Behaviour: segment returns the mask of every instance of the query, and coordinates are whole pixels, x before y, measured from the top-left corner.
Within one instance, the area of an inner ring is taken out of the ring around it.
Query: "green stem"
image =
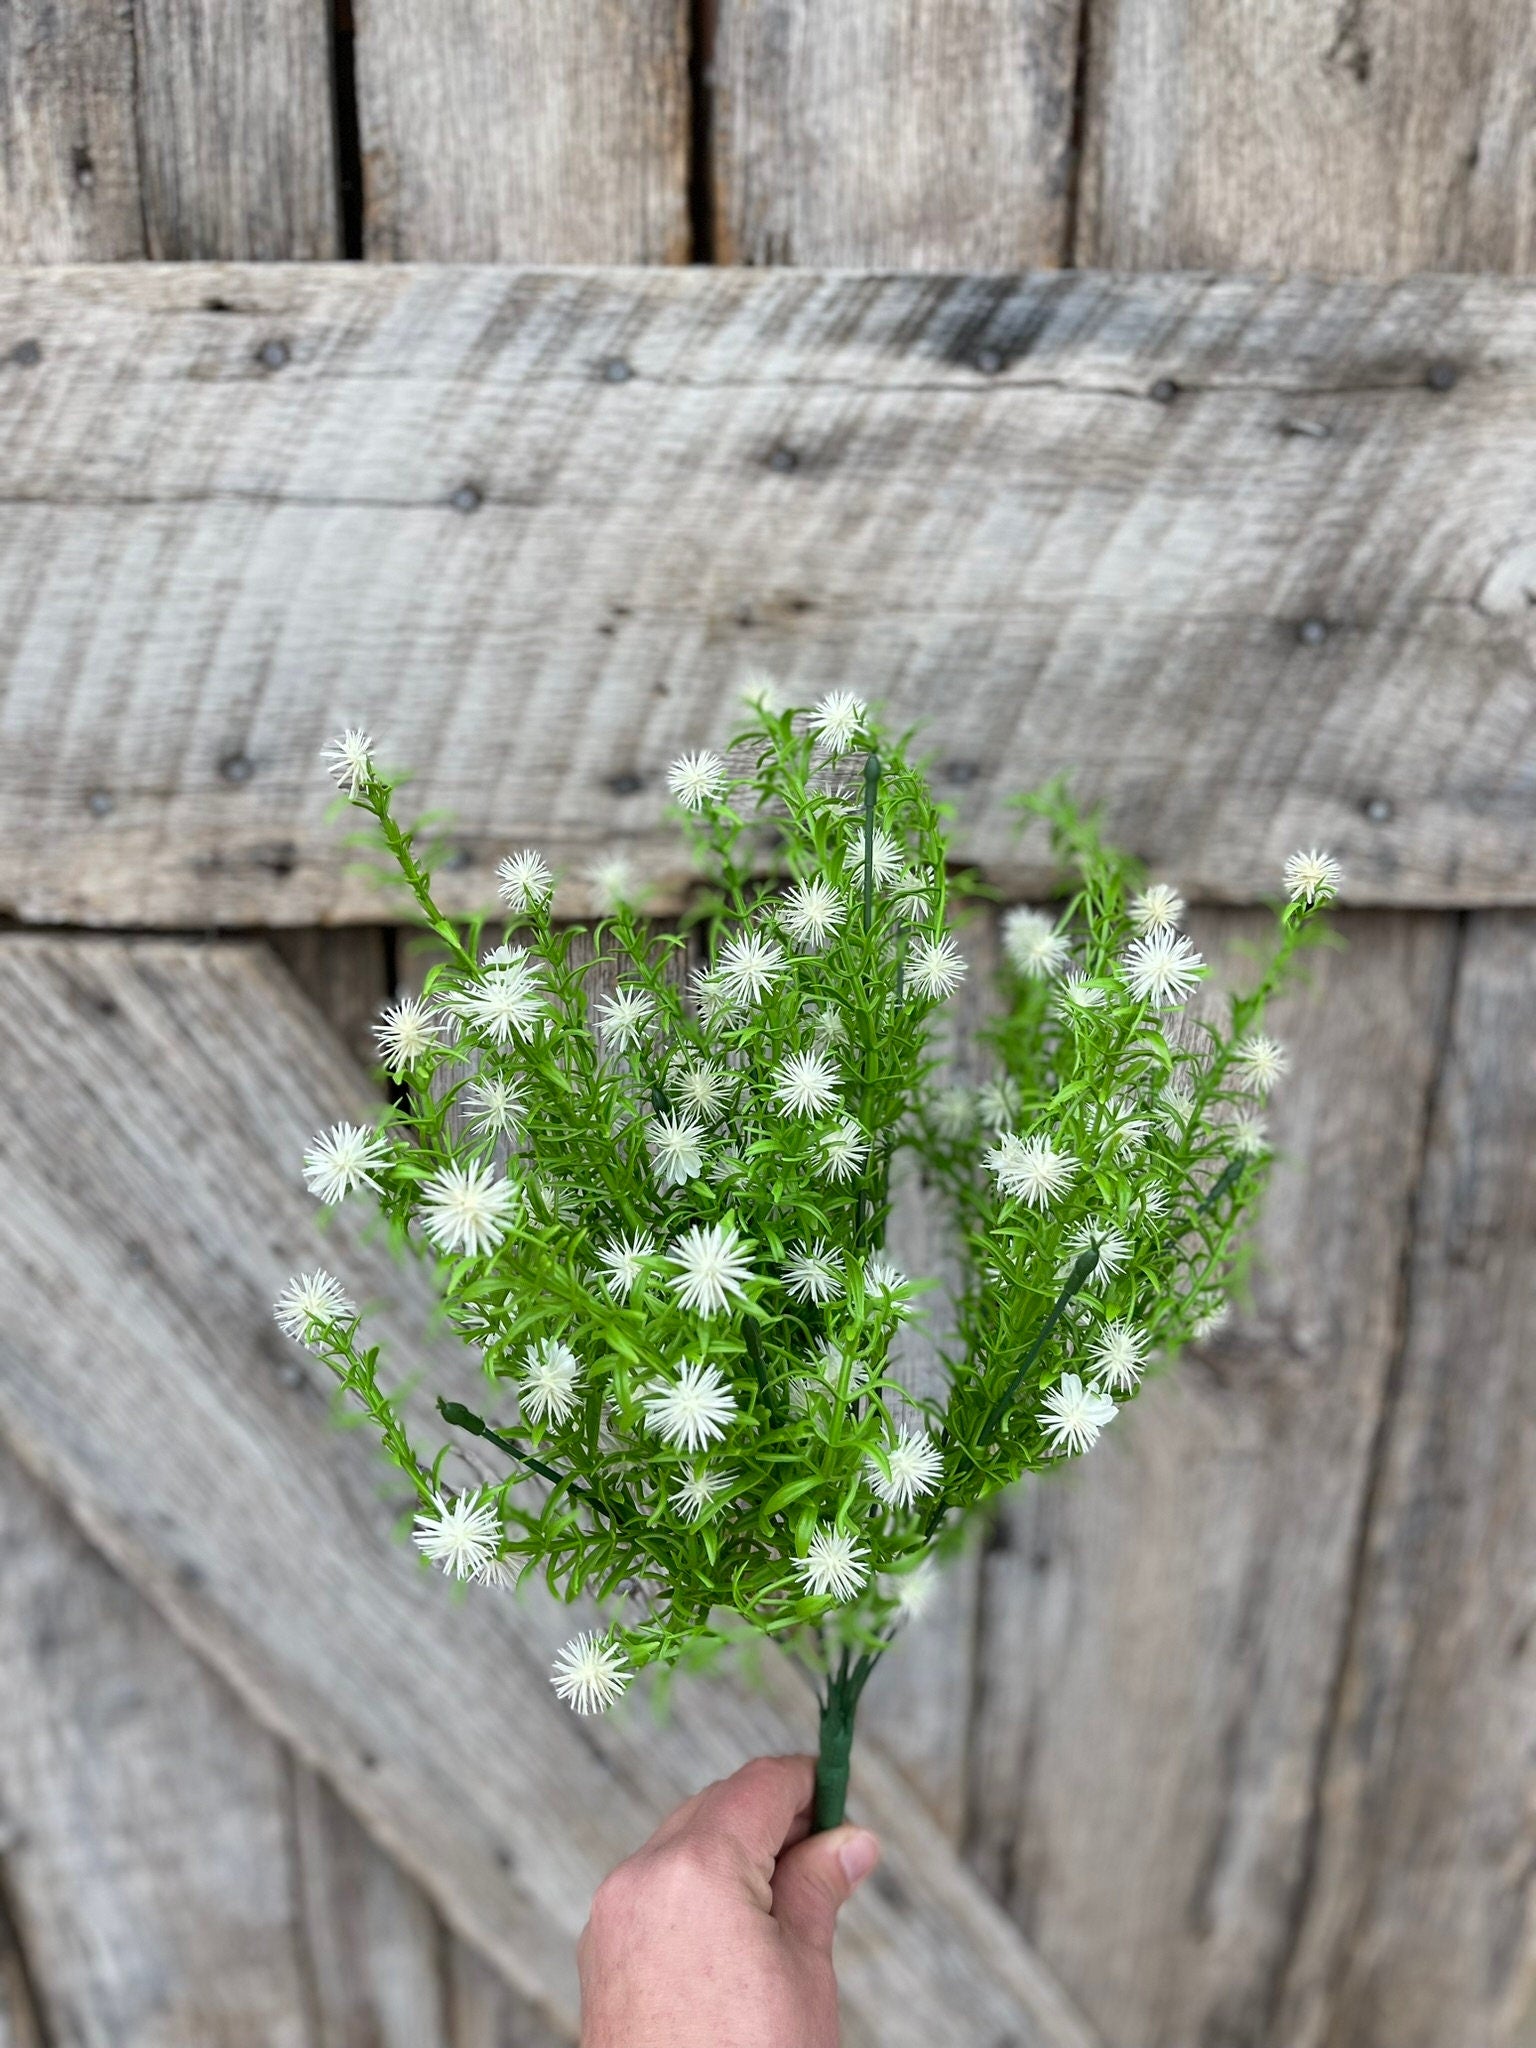
[[[859,1700],[880,1652],[863,1652],[852,1664],[845,1648],[836,1671],[829,1671],[821,1704],[812,1827],[813,1834],[841,1825],[845,1815],[853,1737]]]

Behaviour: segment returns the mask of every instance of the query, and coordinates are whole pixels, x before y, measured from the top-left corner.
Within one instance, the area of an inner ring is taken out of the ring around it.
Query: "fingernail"
[[[881,1856],[881,1844],[873,1834],[864,1830],[857,1830],[838,1848],[839,1859],[850,1889],[857,1886],[875,1867]]]

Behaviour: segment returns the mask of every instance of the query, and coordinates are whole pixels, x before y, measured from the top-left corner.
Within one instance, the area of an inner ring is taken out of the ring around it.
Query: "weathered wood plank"
[[[453,2031],[453,2048],[575,2048],[575,2033],[556,2030],[539,2019],[465,1943],[453,1942],[448,1958],[446,1978]]]
[[[1510,2047],[1529,2038],[1536,1980],[1532,1887],[1536,1848],[1530,1777],[1536,1738],[1532,1557],[1536,1552],[1536,1177],[1536,925],[1528,916],[1471,918],[1408,1271],[1406,1343],[1381,1432],[1379,1471],[1337,1711],[1321,1779],[1315,1869],[1273,2035],[1300,2048]]]
[[[377,926],[352,929],[301,928],[271,931],[267,939],[307,999],[326,1017],[358,1064],[371,1071],[379,1056],[373,1029],[381,1010],[394,993],[392,968],[396,941],[395,931]]]
[[[316,1249],[291,1162],[314,1126],[362,1102],[361,1083],[263,947],[12,938],[0,943],[0,1034],[8,1103],[3,1140],[12,1193],[0,1222],[0,1274],[9,1310],[0,1338],[0,1427],[104,1548],[255,1709],[327,1777],[456,1925],[561,2026],[574,2021],[572,1946],[595,1881],[684,1791],[749,1754],[802,1741],[812,1722],[808,1690],[775,1665],[762,1693],[684,1682],[667,1726],[649,1727],[643,1704],[596,1726],[575,1722],[547,1685],[548,1660],[573,1619],[545,1602],[488,1599],[459,1608],[388,1534],[401,1502],[360,1436],[331,1429],[323,1388],[272,1328],[265,1305],[285,1272]],[[840,1961],[852,2043],[929,2043],[953,2023],[975,2039],[1086,2045],[1090,2037],[1015,1931],[959,1865],[889,1767],[870,1749],[856,1775],[857,1809],[887,1837],[893,1881],[871,1887],[850,1912]],[[329,1248],[361,1298],[393,1304],[378,1320],[403,1370],[427,1363],[425,1281],[339,1218]]]
[[[1366,1498],[1373,1437],[1401,1328],[1397,1290],[1453,968],[1452,919],[1364,917],[1343,920],[1349,950],[1319,960],[1315,984],[1276,1013],[1295,1065],[1272,1107],[1279,1162],[1260,1229],[1252,1308],[1141,1398],[1082,1468],[1023,1490],[1007,1505],[984,1561],[978,1709],[973,1732],[970,1835],[975,1861],[1108,2039],[1150,2048],[1294,2038],[1268,2029],[1274,1982],[1306,1875],[1311,1802],[1351,1593],[1353,1549]]]
[[[1088,81],[1077,261],[1117,268],[1207,267],[1401,274],[1415,270],[1524,271],[1536,266],[1536,101],[1532,84],[1536,23],[1525,0],[1466,0],[1451,8],[1429,0],[1395,0],[1383,8],[1348,0],[1096,0],[1090,12]]]
[[[689,145],[688,0],[634,0],[622,7],[554,7],[524,0],[484,8],[458,0],[424,9],[410,0],[354,0],[359,127],[364,159],[364,253],[374,258],[575,263],[686,262],[691,247],[687,199]]]
[[[1066,253],[1078,7],[1073,0],[921,0],[894,8],[880,0],[847,0],[833,8],[808,0],[719,0],[712,61],[713,179],[719,262],[1003,270],[1060,264]]]
[[[391,911],[328,819],[314,752],[335,725],[359,718],[420,773],[414,795],[458,821],[451,903],[488,903],[507,838],[535,838],[572,870],[615,843],[676,877],[676,837],[660,826],[662,769],[675,752],[726,733],[745,664],[764,663],[798,694],[851,684],[932,725],[940,788],[960,806],[959,850],[1013,887],[1041,882],[1040,846],[1016,841],[1007,795],[1066,765],[1121,838],[1217,898],[1265,894],[1296,843],[1333,843],[1359,900],[1520,901],[1536,893],[1530,603],[1536,551],[1536,285],[1445,277],[1376,286],[1066,275],[1020,279],[854,278],[783,272],[536,273],[356,266],[18,272],[0,282],[3,331],[38,343],[42,360],[0,373],[1,902],[24,919],[214,924],[377,920]]]
[[[0,262],[112,261],[145,253],[133,92],[135,62],[131,11],[114,0],[81,0],[64,7],[51,0],[10,0],[0,14]]]

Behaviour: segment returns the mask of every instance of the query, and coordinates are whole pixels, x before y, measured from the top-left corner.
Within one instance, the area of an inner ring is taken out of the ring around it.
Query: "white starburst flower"
[[[372,772],[373,740],[367,732],[358,728],[348,728],[322,750],[321,758],[327,770],[340,789],[350,796],[356,796]]]
[[[653,1239],[643,1231],[629,1236],[620,1236],[610,1240],[599,1252],[598,1263],[611,1292],[627,1298],[645,1276],[645,1261],[655,1256],[656,1247]]]
[[[868,1578],[867,1548],[854,1534],[823,1524],[813,1534],[804,1557],[795,1560],[793,1569],[807,1593],[819,1598],[829,1598],[839,1603],[847,1603],[856,1597]]]
[[[1089,1270],[1088,1281],[1096,1281],[1111,1277],[1123,1271],[1131,1256],[1132,1246],[1126,1236],[1116,1227],[1099,1223],[1090,1219],[1080,1223],[1067,1233],[1062,1242],[1063,1252],[1058,1275],[1064,1279],[1080,1257],[1091,1248],[1096,1252],[1096,1262]]]
[[[741,688],[741,702],[760,717],[776,716],[786,707],[782,690],[776,678],[759,668],[748,671]]]
[[[1087,1014],[1102,1008],[1106,999],[1106,991],[1075,967],[1057,984],[1052,996],[1052,1006],[1056,1013],[1071,1023]]]
[[[820,1149],[826,1173],[833,1182],[842,1182],[856,1177],[863,1169],[869,1150],[869,1141],[859,1124],[851,1118],[845,1118],[820,1137]]]
[[[1112,1390],[1129,1393],[1138,1383],[1144,1373],[1148,1341],[1144,1333],[1124,1319],[1114,1319],[1105,1323],[1089,1351],[1097,1381]]]
[[[472,1573],[474,1583],[497,1590],[505,1590],[513,1588],[518,1584],[523,1566],[523,1560],[502,1556],[496,1556],[488,1559]]]
[[[671,1498],[674,1508],[685,1520],[694,1521],[699,1519],[711,1503],[732,1484],[732,1475],[697,1465],[681,1477],[672,1491]]]
[[[945,1000],[954,992],[967,972],[967,964],[952,940],[947,935],[936,939],[923,935],[915,941],[908,956],[906,973],[908,985],[922,997],[935,1001]]]
[[[708,1060],[685,1064],[672,1080],[673,1092],[687,1113],[712,1121],[719,1116],[725,1107],[735,1086],[734,1077]]]
[[[462,1493],[450,1499],[435,1494],[432,1511],[416,1516],[412,1538],[423,1555],[457,1580],[470,1579],[496,1555],[501,1541],[502,1521],[498,1507],[483,1490]]]
[[[467,1166],[453,1162],[428,1179],[421,1187],[421,1214],[427,1237],[443,1253],[480,1256],[492,1251],[501,1243],[511,1225],[518,1198],[517,1189],[487,1164],[472,1163]]]
[[[1116,1405],[1110,1396],[1093,1387],[1085,1387],[1078,1374],[1066,1373],[1058,1384],[1047,1393],[1042,1403],[1042,1432],[1053,1450],[1059,1453],[1081,1453],[1092,1447],[1103,1428],[1117,1414]]]
[[[880,1307],[902,1320],[911,1315],[910,1282],[900,1268],[882,1255],[876,1254],[867,1259],[864,1270],[865,1291],[877,1300]]]
[[[891,893],[894,907],[899,917],[908,924],[928,921],[933,915],[934,874],[933,870],[913,866],[905,868],[892,884]]]
[[[844,1285],[830,1248],[824,1240],[817,1239],[811,1245],[797,1247],[785,1265],[784,1282],[787,1291],[793,1300],[821,1304],[838,1297],[844,1292]]]
[[[1021,1100],[1019,1088],[1010,1075],[1003,1074],[990,1079],[978,1089],[976,1099],[976,1113],[983,1128],[1000,1133],[1013,1124],[1019,1115]]]
[[[1228,1128],[1227,1137],[1234,1154],[1246,1158],[1259,1158],[1269,1147],[1266,1118],[1257,1112],[1237,1116]]]
[[[746,1005],[756,1002],[785,968],[784,954],[777,942],[762,933],[749,931],[732,938],[722,948],[716,970],[723,988],[733,1003]]]
[[[592,865],[587,872],[587,885],[600,915],[610,916],[635,903],[640,885],[633,863],[624,854],[614,854]]]
[[[589,1631],[578,1634],[561,1649],[553,1664],[551,1681],[558,1697],[582,1715],[602,1712],[614,1704],[626,1691],[631,1675],[623,1649],[602,1634]]]
[[[338,1280],[324,1269],[315,1269],[291,1278],[273,1306],[274,1319],[288,1336],[309,1347],[316,1332],[314,1326],[354,1320],[358,1311]]]
[[[891,1577],[888,1588],[902,1619],[909,1624],[916,1622],[930,1609],[941,1582],[941,1573],[930,1559],[924,1559],[915,1569]]]
[[[648,1142],[657,1173],[664,1185],[679,1186],[703,1172],[703,1129],[693,1117],[668,1114],[648,1120]]]
[[[1169,1199],[1167,1189],[1160,1183],[1152,1182],[1143,1186],[1137,1194],[1136,1201],[1138,1214],[1145,1219],[1156,1219],[1166,1212]]]
[[[1138,933],[1145,935],[1151,932],[1176,929],[1185,912],[1184,900],[1173,886],[1163,883],[1152,883],[1142,892],[1132,897],[1128,909],[1131,920]]]
[[[834,691],[822,697],[809,718],[810,729],[828,754],[837,755],[848,750],[864,734],[868,716],[867,705],[850,691]]]
[[[894,882],[905,872],[905,860],[903,850],[895,838],[882,828],[875,827],[872,842],[867,842],[864,827],[858,827],[849,836],[845,864],[850,877],[861,886],[866,870],[866,850],[868,844],[868,867],[873,884],[884,887]]]
[[[1157,1118],[1170,1137],[1181,1140],[1195,1111],[1194,1093],[1184,1082],[1175,1077],[1164,1084],[1159,1093],[1156,1111]]]
[[[676,800],[688,811],[697,813],[720,794],[725,782],[726,764],[719,754],[708,749],[684,754],[671,764],[666,777],[667,787]]]
[[[709,1442],[722,1438],[737,1412],[737,1401],[719,1368],[710,1363],[690,1361],[681,1366],[676,1381],[642,1400],[649,1426],[668,1443],[691,1452],[702,1450]]]
[[[575,1412],[581,1363],[567,1344],[553,1336],[533,1341],[527,1348],[518,1381],[520,1409],[526,1421],[537,1424],[549,1421],[562,1424]]]
[[[1009,911],[1003,922],[1002,943],[1008,959],[1019,973],[1029,979],[1052,979],[1068,968],[1071,956],[1068,940],[1056,929],[1053,919],[1026,906]]]
[[[392,1071],[398,1071],[410,1065],[441,1043],[443,1021],[428,1002],[421,998],[406,997],[383,1010],[379,1021],[372,1028],[383,1059]]]
[[[1289,1069],[1289,1056],[1280,1044],[1265,1034],[1255,1034],[1244,1040],[1236,1049],[1233,1060],[1243,1069],[1247,1083],[1259,1094],[1267,1095]]]
[[[487,959],[481,980],[464,986],[454,997],[454,1007],[466,1022],[490,1038],[493,1044],[503,1048],[514,1039],[529,1040],[535,1035],[547,1007],[537,964],[524,948],[503,948]]]
[[[1332,855],[1321,849],[1294,852],[1284,863],[1283,877],[1290,899],[1310,905],[1325,905],[1336,896],[1343,880],[1343,869]]]
[[[599,1033],[605,1044],[624,1051],[639,1043],[656,1006],[652,996],[646,989],[626,986],[619,988],[599,1005],[597,1019]]]
[[[1120,959],[1127,984],[1137,1000],[1162,1008],[1182,1006],[1206,971],[1202,957],[1186,935],[1160,929],[1131,942]]]
[[[846,1022],[840,1010],[833,1003],[822,1003],[811,1007],[811,1027],[813,1036],[818,1042],[829,1045],[841,1045],[846,1043],[848,1036]]]
[[[1024,1138],[1006,1131],[999,1136],[998,1143],[984,1154],[983,1162],[1003,1194],[1023,1201],[1027,1206],[1043,1210],[1065,1191],[1075,1177],[1079,1166],[1072,1155],[1053,1146],[1043,1134]]]
[[[780,925],[803,950],[816,951],[824,949],[833,933],[846,919],[846,905],[840,893],[824,879],[819,877],[797,883],[775,904],[775,914]]]
[[[850,1396],[856,1395],[868,1385],[869,1369],[865,1361],[857,1359],[850,1362],[842,1346],[830,1338],[821,1338],[816,1346],[816,1360],[821,1379],[835,1391],[843,1387],[846,1373],[846,1388]]]
[[[1104,1150],[1123,1158],[1133,1156],[1143,1149],[1152,1127],[1150,1119],[1137,1113],[1136,1105],[1125,1095],[1118,1094],[1111,1097],[1106,1105],[1108,1116],[1108,1127],[1104,1134]]]
[[[942,1454],[926,1430],[902,1429],[881,1455],[873,1451],[865,1457],[870,1487],[885,1504],[900,1509],[909,1508],[918,1497],[930,1494],[937,1488],[943,1472]]]
[[[1191,1323],[1191,1336],[1197,1342],[1204,1341],[1225,1325],[1230,1315],[1230,1302],[1219,1293],[1212,1293],[1201,1297],[1196,1304],[1196,1312]]]
[[[470,1110],[467,1127],[474,1134],[487,1136],[508,1136],[519,1128],[525,1107],[525,1100],[520,1088],[512,1081],[495,1075],[485,1075],[470,1083],[464,1094]]]
[[[831,1109],[837,1101],[840,1089],[840,1078],[836,1067],[825,1055],[811,1049],[790,1054],[777,1068],[773,1091],[774,1097],[788,1115],[817,1116]]]
[[[934,1125],[941,1135],[952,1140],[958,1139],[968,1134],[976,1121],[976,1105],[971,1091],[958,1083],[942,1089],[934,1099],[932,1112]]]
[[[730,1021],[742,1008],[741,1000],[727,983],[720,969],[696,969],[690,978],[690,987],[697,1007],[706,1024],[717,1024]]]
[[[514,914],[525,914],[537,909],[549,900],[553,890],[553,873],[543,856],[534,849],[525,849],[504,858],[497,866],[498,888],[503,902]]]
[[[363,1127],[349,1122],[338,1122],[314,1138],[302,1157],[303,1178],[308,1191],[327,1206],[334,1206],[353,1190],[363,1186],[377,1188],[376,1172],[386,1161],[388,1148],[381,1136]]]
[[[667,1254],[668,1262],[679,1270],[671,1282],[682,1307],[708,1317],[726,1310],[732,1298],[745,1299],[745,1285],[755,1277],[747,1253],[748,1247],[738,1233],[728,1225],[694,1225],[674,1241]]]
[[[573,1189],[546,1175],[530,1174],[526,1181],[526,1195],[542,1222],[568,1224],[576,1221],[579,1215],[579,1204]]]

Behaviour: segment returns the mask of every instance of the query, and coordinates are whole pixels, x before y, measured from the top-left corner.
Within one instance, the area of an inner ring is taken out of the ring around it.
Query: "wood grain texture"
[[[116,261],[145,253],[133,92],[135,63],[131,13],[116,0],[9,0],[0,13],[0,262]]]
[[[270,932],[268,941],[304,996],[323,1014],[357,1063],[368,1071],[376,1065],[379,1055],[373,1028],[382,1009],[395,993],[393,974],[397,934],[379,926],[352,929],[300,928]]]
[[[1113,268],[1209,267],[1401,275],[1416,270],[1525,272],[1536,264],[1536,24],[1526,0],[1464,0],[1453,8],[1425,0],[1129,0],[1094,0],[1090,15],[1085,131],[1076,261]]]
[[[1287,998],[1275,1019],[1295,1064],[1272,1108],[1279,1161],[1260,1229],[1252,1305],[1222,1334],[1149,1389],[1081,1468],[1026,1488],[1007,1503],[984,1561],[978,1697],[972,1740],[970,1841],[976,1863],[1109,2040],[1150,2048],[1292,2039],[1267,2030],[1292,1915],[1305,1889],[1316,1775],[1352,1593],[1353,1549],[1365,1510],[1374,1436],[1402,1327],[1398,1282],[1453,967],[1451,920],[1389,916],[1342,920],[1349,950],[1319,961],[1315,988]],[[1460,1880],[1486,1899],[1496,1880],[1469,1847]],[[1232,937],[1232,921],[1206,921],[1205,934]],[[1469,1683],[1494,1688],[1499,1674],[1485,1666]]]
[[[263,947],[12,937],[0,943],[0,1035],[8,1101],[4,1140],[11,1195],[0,1223],[0,1273],[9,1312],[0,1340],[0,1427],[93,1537],[268,1724],[325,1776],[442,1909],[559,2027],[574,2024],[572,1946],[595,1882],[688,1788],[750,1755],[803,1742],[813,1724],[809,1690],[776,1665],[757,1694],[698,1680],[679,1684],[672,1721],[652,1728],[642,1702],[596,1726],[573,1721],[548,1686],[549,1659],[574,1617],[533,1599],[456,1605],[390,1534],[403,1502],[359,1433],[334,1431],[314,1368],[276,1335],[265,1307],[285,1273],[314,1254],[312,1218],[293,1169],[306,1132],[364,1102],[361,1083]],[[870,1750],[855,1773],[855,1808],[885,1835],[891,1875],[865,1890],[846,1917],[840,1962],[850,2044],[929,2044],[954,2022],[968,2038],[1086,2047],[1092,2038],[1017,1933],[964,1871],[888,1765]],[[342,1217],[325,1249],[361,1298],[385,1305],[375,1324],[401,1371],[430,1365],[425,1281]]]
[[[1536,1741],[1536,1606],[1531,1563],[1536,1546],[1536,1178],[1536,921],[1488,914],[1470,919],[1408,1273],[1406,1341],[1380,1433],[1373,1510],[1359,1560],[1359,1593],[1321,1785],[1313,1878],[1276,2022],[1275,2038],[1302,2048],[1513,2048],[1529,2039],[1536,2000],[1536,1938],[1532,1894],[1536,1836],[1531,1790]]]
[[[359,125],[363,157],[365,255],[387,259],[596,263],[683,262],[688,258],[688,0],[627,0],[624,6],[549,6],[541,0],[438,0],[429,8],[410,0],[354,0]]]
[[[711,66],[714,206],[721,262],[920,269],[1018,269],[1059,264],[1066,255],[1078,7],[1073,0],[852,0],[831,7],[809,0],[719,0]]]
[[[512,272],[358,265],[21,272],[0,280],[0,317],[42,360],[0,372],[1,903],[23,919],[169,924],[375,922],[391,910],[327,815],[317,748],[344,721],[371,725],[388,760],[417,770],[413,799],[454,819],[448,903],[485,905],[506,844],[534,840],[578,878],[594,852],[623,846],[653,876],[678,879],[678,840],[661,822],[667,761],[730,730],[746,665],[765,665],[796,695],[849,684],[930,725],[939,791],[958,805],[958,850],[1014,890],[1042,881],[1042,846],[1017,840],[1008,796],[1066,766],[1118,838],[1217,898],[1265,895],[1296,844],[1332,844],[1358,901],[1515,902],[1536,893],[1536,711],[1530,597],[1536,572],[1536,285],[1444,277],[1390,285],[1260,284],[1186,277],[850,278],[791,272]]]

